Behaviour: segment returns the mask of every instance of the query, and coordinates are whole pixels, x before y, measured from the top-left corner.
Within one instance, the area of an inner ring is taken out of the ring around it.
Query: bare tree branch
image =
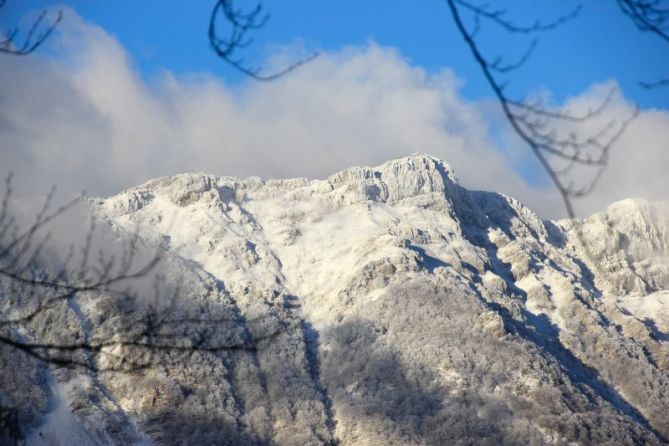
[[[629,17],[639,30],[652,33],[669,43],[669,6],[668,2],[661,0],[617,0],[619,7],[624,14]]]
[[[62,20],[63,16],[62,10],[57,11],[55,19],[51,20],[50,23],[45,23],[49,14],[49,10],[43,10],[33,22],[24,37],[20,39],[21,31],[19,27],[8,29],[3,32],[4,37],[0,37],[0,53],[19,56],[24,56],[33,52],[43,44],[50,36]],[[0,9],[5,6],[6,0],[0,1]]]
[[[506,30],[506,32],[528,34],[552,30],[573,19],[580,14],[582,7],[580,4],[572,11],[568,14],[561,16],[554,20],[545,23],[538,19],[533,23],[529,25],[519,25],[511,21],[506,18],[506,10],[502,8],[498,9],[491,8],[488,3],[477,4],[464,0],[454,0],[454,3],[474,13],[477,20],[482,17],[491,21]],[[469,34],[477,34],[475,32]]]
[[[490,67],[491,69],[500,73],[507,73],[517,69],[524,65],[528,61],[535,49],[538,43],[538,39],[534,39],[524,54],[515,62],[507,64],[503,64],[501,56],[496,58],[491,64]]]
[[[640,31],[652,33],[669,44],[669,1],[663,0],[616,0],[620,9],[634,24]],[[653,82],[640,81],[639,84],[642,88],[648,89],[669,86],[669,79],[661,79]]]
[[[54,189],[49,193],[30,224],[24,226],[11,216],[13,187],[12,177],[8,175],[0,205],[0,344],[56,367],[85,369],[94,372],[129,372],[153,367],[173,361],[187,361],[194,353],[253,352],[288,330],[297,329],[289,323],[281,322],[267,326],[262,315],[255,320],[247,320],[225,311],[206,310],[179,299],[183,289],[167,283],[163,274],[155,273],[153,300],[124,286],[148,277],[166,257],[166,251],[160,246],[149,260],[140,255],[141,240],[138,229],[129,237],[125,237],[120,254],[109,253],[102,249],[94,256],[97,224],[93,218],[80,250],[71,246],[64,257],[58,256],[59,266],[44,262],[50,253],[47,248],[49,226],[58,218],[83,201],[83,195],[53,210]],[[105,312],[91,329],[63,328],[53,324],[53,317],[62,317],[83,302],[93,303]],[[10,414],[12,409],[0,406],[0,417]],[[258,324],[252,334],[247,324]]]
[[[660,87],[664,87],[669,86],[669,79],[662,79],[652,82],[648,82],[640,81],[639,84],[642,87],[646,89],[652,89]]]
[[[232,0],[217,0],[211,13],[208,31],[208,36],[211,47],[215,53],[230,65],[247,76],[259,81],[269,81],[274,80],[294,70],[317,57],[319,53],[314,53],[277,71],[269,73],[263,73],[262,67],[247,65],[243,58],[238,55],[238,50],[248,47],[252,42],[248,34],[265,26],[270,16],[263,12],[261,3],[248,12],[235,8]],[[230,27],[228,37],[221,37],[217,25],[220,16],[222,16]]]
[[[571,126],[583,126],[602,113],[612,98],[613,90],[609,93],[599,106],[579,116],[568,110],[552,109],[538,101],[518,100],[509,97],[505,92],[505,83],[496,77],[495,73],[505,74],[520,67],[528,60],[536,46],[536,38],[527,51],[516,63],[502,64],[500,57],[491,62],[487,60],[475,39],[480,27],[480,18],[489,20],[510,33],[529,34],[552,30],[579,15],[581,9],[580,5],[570,13],[545,24],[539,20],[530,25],[517,25],[506,17],[506,11],[502,9],[493,9],[487,4],[477,5],[464,0],[446,0],[455,24],[499,102],[504,114],[515,133],[527,144],[546,172],[559,193],[569,216],[573,218],[575,215],[571,199],[585,195],[593,188],[601,176],[601,171],[606,164],[609,150],[636,115],[636,110],[621,122],[610,121],[593,135],[582,137],[570,130],[566,136],[560,135]],[[589,166],[596,169],[596,173],[585,186],[577,187],[566,177],[576,165]],[[473,13],[476,27],[470,32],[464,24],[462,10]],[[555,159],[567,162],[562,166],[555,166]]]

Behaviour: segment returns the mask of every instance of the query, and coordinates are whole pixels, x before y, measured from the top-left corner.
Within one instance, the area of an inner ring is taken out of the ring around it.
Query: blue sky
[[[471,100],[490,97],[490,91],[453,26],[443,0],[267,0],[262,3],[272,17],[265,29],[255,34],[255,45],[246,52],[248,61],[260,60],[279,46],[300,43],[311,49],[334,51],[349,45],[360,45],[372,40],[380,45],[394,47],[413,64],[434,72],[448,66],[465,82],[461,93]],[[667,76],[669,65],[666,43],[649,34],[640,33],[611,0],[591,0],[584,2],[581,16],[557,30],[541,34],[539,46],[530,62],[510,77],[510,89],[519,94],[547,88],[559,102],[568,96],[579,94],[593,83],[613,79],[617,80],[626,96],[642,107],[669,108],[669,88],[647,91],[637,85],[639,80],[650,81]],[[232,82],[240,81],[240,75],[222,62],[209,50],[206,36],[207,24],[213,1],[153,0],[114,1],[108,0],[72,0],[65,3],[87,20],[97,24],[116,37],[130,53],[136,66],[146,78],[163,69],[178,73],[206,71],[215,73]],[[572,10],[578,3],[570,0],[549,0],[541,1],[518,0],[494,2],[508,9],[508,16],[520,23],[529,23],[536,19],[549,20]],[[512,60],[523,52],[530,39],[505,34],[490,23],[482,37],[489,58],[501,54]],[[1,19],[8,25],[27,11],[55,5],[49,0],[10,0]],[[237,2],[250,5],[255,2]]]

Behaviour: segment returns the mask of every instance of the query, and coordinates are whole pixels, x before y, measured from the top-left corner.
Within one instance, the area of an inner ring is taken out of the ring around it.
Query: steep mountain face
[[[543,221],[516,200],[496,193],[469,191],[459,185],[449,165],[427,155],[413,155],[374,167],[353,167],[321,181],[243,179],[190,174],[156,179],[93,204],[94,211],[122,232],[139,229],[147,242],[167,246],[172,254],[165,265],[170,277],[178,277],[188,309],[174,311],[218,316],[208,336],[240,338],[256,349],[185,354],[181,361],[157,361],[155,367],[130,374],[51,371],[33,362],[34,378],[18,372],[14,364],[5,364],[4,387],[31,388],[41,403],[24,416],[30,444],[57,444],[65,426],[85,443],[343,445],[539,444],[665,444],[669,439],[669,213],[666,205],[626,199],[583,221]],[[93,296],[75,311],[64,307],[61,316],[84,331],[102,330],[121,310]]]

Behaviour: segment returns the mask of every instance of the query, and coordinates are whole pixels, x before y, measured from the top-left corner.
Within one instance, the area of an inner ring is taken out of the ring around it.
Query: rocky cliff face
[[[160,178],[93,203],[94,212],[111,222],[120,233],[139,227],[148,243],[167,245],[172,254],[164,266],[172,280],[179,279],[182,298],[194,314],[214,316],[209,336],[242,339],[255,349],[186,354],[157,361],[155,367],[127,374],[53,370],[22,357],[23,365],[10,363],[11,351],[2,354],[4,396],[26,404],[24,428],[29,444],[70,444],[73,437],[81,444],[343,444],[347,445],[540,444],[663,444],[669,440],[669,217],[666,205],[626,199],[583,221],[543,221],[516,200],[496,193],[469,191],[460,186],[449,166],[430,156],[414,155],[374,167],[353,167],[321,181],[244,179],[191,174]],[[114,323],[118,309],[93,295],[75,311],[64,307],[59,316],[86,332]]]

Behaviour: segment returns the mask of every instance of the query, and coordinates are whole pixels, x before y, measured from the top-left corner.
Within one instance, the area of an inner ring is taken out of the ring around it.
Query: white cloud
[[[453,165],[462,182],[468,187],[500,191],[518,197],[545,216],[562,213],[556,193],[548,185],[540,191],[528,185],[514,169],[515,160],[500,151],[490,136],[490,115],[482,104],[471,103],[458,96],[459,81],[449,69],[433,75],[411,65],[392,49],[369,45],[321,55],[318,59],[273,83],[249,83],[231,89],[221,79],[205,74],[175,75],[167,71],[147,82],[134,69],[126,50],[102,29],[80,20],[70,11],[70,22],[61,29],[62,56],[48,61],[38,54],[27,58],[0,58],[0,119],[2,171],[14,170],[20,182],[20,189],[34,193],[56,184],[68,191],[85,190],[94,195],[108,195],[156,176],[192,171],[223,175],[274,177],[323,177],[350,165],[373,164],[418,151],[438,156]],[[662,142],[669,140],[669,112],[651,111],[642,114],[613,154],[602,186],[585,207],[589,210],[629,194],[660,197],[666,190],[669,158]]]
[[[601,179],[596,188],[588,195],[578,202],[579,209],[585,210],[600,209],[614,201],[629,197],[639,197],[651,200],[669,200],[669,113],[665,110],[644,110],[627,128],[610,152],[609,159]]]

